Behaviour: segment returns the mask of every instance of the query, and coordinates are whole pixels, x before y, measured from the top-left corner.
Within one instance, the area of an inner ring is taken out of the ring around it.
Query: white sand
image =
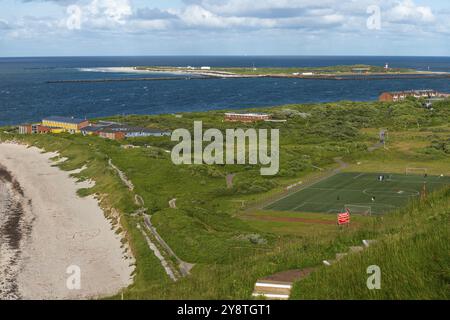
[[[76,190],[86,185],[79,184],[65,172],[56,167],[52,167],[50,158],[56,154],[45,153],[34,147],[5,143],[0,143],[0,163],[12,173],[23,189],[25,197],[31,200],[31,213],[34,219],[30,235],[23,245],[19,264],[21,269],[17,279],[19,293],[22,299],[78,299],[102,297],[118,293],[121,289],[131,284],[134,261],[132,257],[127,257],[120,241],[121,237],[115,233],[111,224],[105,217],[97,201],[93,197],[81,198],[76,195]],[[66,269],[73,264],[81,269],[81,288],[77,290],[68,290],[66,283],[69,276]]]
[[[177,71],[166,71],[146,70],[142,70],[136,69],[133,67],[98,67],[96,68],[80,68],[77,70],[84,72],[94,72],[115,73],[119,73],[140,74],[166,74],[185,75],[190,73],[188,72],[183,70]]]

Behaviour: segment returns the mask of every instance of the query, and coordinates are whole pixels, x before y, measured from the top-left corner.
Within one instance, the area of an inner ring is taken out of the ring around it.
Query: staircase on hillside
[[[308,276],[316,268],[306,268],[304,269],[290,270],[288,271],[277,273],[266,278],[258,280],[256,282],[252,296],[274,300],[285,300],[289,299],[294,282],[298,281]],[[350,254],[355,254],[360,253],[373,244],[377,242],[376,240],[362,240],[363,246],[350,246],[348,253],[336,253],[336,260],[323,260],[323,264],[326,266],[330,266],[343,259]]]
[[[260,297],[272,299],[286,300],[289,298],[293,283],[293,282],[272,281],[266,280],[258,280],[255,285],[254,291],[252,295],[255,297]]]

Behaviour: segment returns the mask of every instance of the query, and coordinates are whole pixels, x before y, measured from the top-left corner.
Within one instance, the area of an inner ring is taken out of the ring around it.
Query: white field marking
[[[289,298],[289,295],[281,294],[267,294],[253,293],[253,297],[254,296],[256,297],[261,296],[269,298],[287,299]]]
[[[385,207],[395,209],[400,207],[393,205],[380,202],[377,203],[353,203],[352,205],[370,206],[372,209],[372,213],[377,213],[373,209],[377,207],[381,207],[381,208]],[[321,202],[304,202],[298,206],[291,209],[285,210],[280,210],[283,211],[294,211],[308,204],[317,205],[323,205],[323,203]],[[327,213],[341,213],[339,212],[343,209],[331,209],[326,212]]]
[[[292,285],[285,284],[287,285],[281,284],[276,284],[270,283],[258,282],[254,285],[257,287],[265,287],[276,288],[291,289],[292,287]]]
[[[371,208],[371,212],[374,216],[375,215],[379,214],[378,210],[385,208],[392,209],[396,209],[400,208],[398,206],[382,203],[356,203],[351,205],[355,205],[370,206]]]
[[[367,202],[368,203],[353,203],[348,205],[354,205],[369,206],[374,207],[381,206],[397,208],[397,206],[389,204],[388,204],[381,202],[376,203],[370,202],[371,203]]]
[[[426,182],[428,184],[444,184],[442,185],[449,184],[450,182],[450,180],[446,181],[432,181],[433,178],[431,177],[426,178],[431,180],[421,179],[412,180],[408,179],[399,179],[394,177],[387,180],[390,182],[396,182],[412,184],[422,183]],[[358,180],[367,181],[374,181],[375,178],[361,178]]]
[[[306,205],[308,202],[303,202],[303,203],[297,206],[290,210],[287,211],[294,211]]]
[[[308,204],[317,205],[323,205],[323,203],[321,202],[303,202],[302,204],[298,206],[293,208],[294,209],[286,210],[287,211],[295,211],[295,210],[300,208]],[[333,211],[338,212],[340,212],[341,209],[330,209],[328,212],[332,211],[333,213]]]
[[[436,184],[445,185],[450,183],[450,180],[449,182],[445,182],[422,180],[409,181],[394,179],[390,179],[389,181],[405,183],[414,184],[422,183],[426,182],[428,184]]]
[[[345,191],[358,192],[362,192],[362,190],[360,189],[353,189],[337,188],[318,188],[310,187],[312,188],[308,188],[308,190],[315,190],[332,191]]]
[[[407,193],[406,194],[400,195],[394,195],[399,193],[395,191],[383,191],[371,190],[370,188],[368,189],[363,190],[363,194],[370,196],[377,195],[381,195],[385,197],[404,198],[411,197],[415,197],[420,195],[420,192],[416,190],[402,190]]]
[[[360,174],[354,177],[353,178],[353,179],[357,179],[361,176],[365,175],[365,173],[360,173]]]
[[[293,193],[287,195],[283,197],[273,201],[267,204],[264,208],[266,208],[273,204],[278,202],[284,199],[292,196],[302,191],[306,190],[315,185],[330,178],[335,177],[338,173],[332,174],[334,175],[324,177],[316,181],[311,184],[307,185],[305,185]]]
[[[343,209],[331,209],[326,212],[328,213],[341,213],[341,210]]]

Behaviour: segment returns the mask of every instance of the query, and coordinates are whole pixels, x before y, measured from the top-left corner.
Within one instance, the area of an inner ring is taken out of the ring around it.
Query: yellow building
[[[74,133],[79,133],[82,128],[89,126],[89,121],[84,119],[80,119],[65,117],[49,117],[42,120],[42,125],[50,128],[53,133],[67,132]]]

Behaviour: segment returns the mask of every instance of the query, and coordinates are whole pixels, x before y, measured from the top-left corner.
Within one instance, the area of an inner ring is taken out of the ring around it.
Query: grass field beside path
[[[350,229],[338,229],[334,223],[336,215],[318,213],[315,206],[304,213],[279,210],[245,210],[281,193],[290,185],[317,179],[324,171],[336,169],[335,157],[339,157],[351,165],[342,174],[377,172],[403,174],[406,167],[427,167],[430,176],[443,173],[449,176],[450,143],[449,139],[450,107],[448,102],[436,104],[433,112],[424,110],[418,101],[409,100],[401,103],[353,102],[295,105],[248,110],[270,112],[275,119],[286,119],[285,123],[239,124],[243,128],[280,128],[280,173],[273,177],[260,177],[258,166],[217,165],[213,166],[174,166],[168,153],[175,144],[168,138],[138,138],[120,142],[69,134],[20,136],[7,128],[0,133],[0,139],[21,141],[41,147],[48,151],[57,151],[68,160],[58,165],[65,170],[87,167],[75,176],[82,180],[93,179],[96,183],[93,188],[80,190],[79,195],[97,194],[107,215],[114,211],[119,213],[120,219],[111,217],[123,230],[137,260],[134,284],[122,292],[125,299],[249,299],[256,280],[281,271],[321,266],[323,259],[329,259],[353,245],[360,245],[362,239],[398,237],[413,241],[402,250],[402,242],[392,242],[394,251],[380,249],[374,257],[365,254],[348,260],[348,270],[363,270],[367,261],[387,263],[386,270],[396,270],[390,280],[400,277],[400,270],[406,270],[395,255],[404,251],[404,261],[411,259],[412,273],[418,280],[411,280],[411,289],[400,290],[393,282],[385,285],[394,289],[390,294],[378,293],[371,297],[400,298],[441,296],[448,278],[446,269],[447,261],[434,254],[446,251],[446,234],[444,229],[432,236],[428,231],[445,226],[448,221],[448,193],[434,199],[431,204],[398,203],[400,208],[383,216],[353,216]],[[195,265],[190,276],[175,283],[169,280],[159,261],[150,250],[141,233],[135,226],[143,219],[132,214],[138,209],[133,194],[122,182],[117,174],[108,164],[109,158],[133,183],[135,192],[141,196],[158,232],[181,259]],[[171,130],[178,128],[192,129],[193,121],[202,120],[205,128],[232,129],[237,125],[223,122],[223,111],[184,113],[179,117],[168,115],[109,117],[132,125]],[[360,279],[344,273],[339,274],[344,279],[336,289],[333,282],[334,276],[319,268],[326,275],[322,281],[313,274],[305,285],[310,291],[308,296],[302,286],[294,290],[294,298],[369,297],[358,286]],[[379,128],[389,129],[388,147],[369,152],[368,148],[378,142]],[[316,196],[321,205],[332,207],[337,195],[318,194],[316,190],[306,198]],[[361,181],[360,189],[379,184],[370,173],[370,181]],[[235,174],[232,188],[226,188],[226,175]],[[168,201],[177,198],[177,209],[170,209]],[[344,189],[347,182],[339,180],[332,183]],[[136,149],[123,149],[122,144],[134,144]],[[427,277],[426,269],[433,270],[433,276]],[[418,181],[413,188],[417,190],[423,181]],[[245,200],[245,209],[236,200]],[[414,260],[416,244],[418,260]],[[394,188],[405,191],[404,185]],[[111,298],[120,299],[121,293]],[[432,242],[440,240],[434,248]],[[354,196],[351,191],[345,198]]]

